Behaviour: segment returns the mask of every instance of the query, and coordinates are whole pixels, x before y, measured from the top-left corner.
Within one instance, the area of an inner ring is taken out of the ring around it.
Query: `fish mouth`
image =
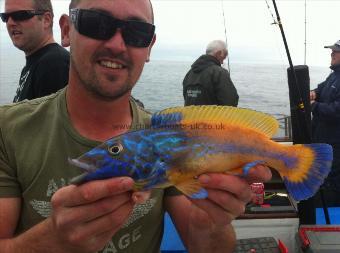
[[[93,165],[88,163],[82,162],[78,159],[74,159],[68,158],[68,161],[70,164],[80,168],[86,171],[87,172],[92,172],[96,170],[97,169],[96,166]]]
[[[71,177],[70,184],[80,185],[79,184],[83,183],[86,177],[89,173],[87,172],[83,173],[82,174],[72,178]]]

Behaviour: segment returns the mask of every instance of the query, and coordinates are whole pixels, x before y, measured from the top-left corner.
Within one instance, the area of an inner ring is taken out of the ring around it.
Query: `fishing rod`
[[[290,109],[298,112],[298,114],[300,114],[304,120],[299,120],[297,121],[300,134],[302,132],[305,137],[304,143],[310,143],[311,141],[311,136],[309,131],[308,122],[308,121],[305,108],[306,108],[302,98],[302,94],[298,81],[294,67],[292,61],[289,50],[288,45],[281,20],[276,3],[276,0],[272,0],[276,15],[277,19],[277,23],[280,29],[280,30],[284,44],[289,64],[293,79],[293,87],[297,93],[298,97],[297,100],[299,101],[293,101],[294,103],[294,107]]]
[[[305,0],[304,5],[304,20],[305,18],[304,23],[304,63],[306,66],[306,62],[307,46],[307,5],[306,1],[308,0]]]
[[[228,42],[227,37],[226,24],[226,20],[224,11],[224,7],[223,0],[221,0],[222,11],[223,17],[224,27],[224,31],[226,44],[226,48],[228,52],[228,55],[227,60],[229,75],[230,73],[230,59],[229,55]]]

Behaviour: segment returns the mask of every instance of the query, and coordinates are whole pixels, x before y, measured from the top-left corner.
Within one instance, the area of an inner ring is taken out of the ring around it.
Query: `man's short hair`
[[[71,0],[69,7],[70,11],[73,7],[74,8],[79,4],[81,0]]]
[[[33,4],[35,10],[42,10],[47,11],[51,13],[52,21],[51,19],[50,30],[51,34],[53,31],[53,21],[54,15],[53,8],[51,2],[51,0],[32,0]],[[40,19],[42,19],[42,17],[40,16],[37,17]]]
[[[214,55],[216,52],[221,51],[227,51],[226,44],[224,41],[220,40],[213,40],[215,41],[211,41],[207,46],[206,50],[206,54],[210,55]]]
[[[71,10],[71,9],[76,7],[81,1],[82,0],[71,0],[69,7],[69,10]],[[153,7],[151,1],[152,0],[149,0],[149,1],[151,8],[152,20],[152,24],[154,24],[154,16]]]
[[[37,10],[42,10],[49,11],[51,14],[53,19],[54,15],[53,10],[51,2],[51,0],[33,0],[34,9]]]

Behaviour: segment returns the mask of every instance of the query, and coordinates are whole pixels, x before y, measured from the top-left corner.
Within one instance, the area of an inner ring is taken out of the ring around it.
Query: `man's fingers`
[[[71,208],[61,208],[58,215],[55,219],[55,223],[56,223],[58,227],[74,225],[81,223],[89,222],[102,216],[115,211],[115,210],[128,203],[132,204],[133,203],[131,199],[131,192],[126,192],[128,193],[123,193],[119,195],[112,196],[105,198],[99,200],[89,204],[75,206]]]
[[[223,219],[227,219],[227,225],[233,219],[241,214],[245,212],[245,201],[238,199],[232,194],[217,190],[213,190],[209,189],[208,192],[208,201],[204,200],[193,200],[194,203],[201,208],[207,210],[212,219],[216,221],[216,222],[222,222]],[[247,199],[250,199],[250,193]],[[226,213],[228,213],[228,217],[226,217]],[[218,221],[218,219],[222,219],[220,220]]]
[[[252,183],[261,182],[265,182],[269,181],[272,177],[272,174],[269,168],[266,166],[259,164],[250,169],[247,176],[246,177],[247,182]]]
[[[311,91],[310,94],[310,100],[315,100],[316,99],[316,95],[315,91]]]
[[[138,192],[134,192],[132,195],[132,200],[137,204],[141,204],[143,203],[150,198],[151,194],[151,191],[142,191]]]
[[[208,190],[208,188],[217,190],[226,191],[233,194],[238,198],[246,203],[249,198],[250,191],[250,187],[249,183],[242,178],[238,176],[231,175],[218,173],[209,173],[209,176],[208,174],[200,175],[199,180],[203,186],[204,187]]]
[[[60,189],[57,193],[53,195],[52,200],[52,204],[54,208],[61,206],[70,207],[90,203],[109,196],[119,194],[127,191],[132,190],[133,184],[134,183],[132,179],[127,177],[121,177],[119,178],[115,178],[97,181],[90,182],[80,185],[71,185]]]
[[[95,249],[99,247],[105,242],[115,234],[121,227],[125,223],[132,211],[134,203],[130,201],[119,207],[119,209],[112,212],[104,215],[90,222],[83,223],[79,226],[75,226],[70,230],[68,230],[66,237],[68,242],[73,245],[77,245],[82,247],[87,244],[86,248],[91,247]]]

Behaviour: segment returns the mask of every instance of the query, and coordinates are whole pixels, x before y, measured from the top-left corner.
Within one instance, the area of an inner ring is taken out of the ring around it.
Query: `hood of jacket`
[[[200,56],[191,66],[192,71],[196,73],[202,72],[205,69],[213,65],[221,66],[220,62],[214,57],[210,55],[205,54],[205,55]]]

